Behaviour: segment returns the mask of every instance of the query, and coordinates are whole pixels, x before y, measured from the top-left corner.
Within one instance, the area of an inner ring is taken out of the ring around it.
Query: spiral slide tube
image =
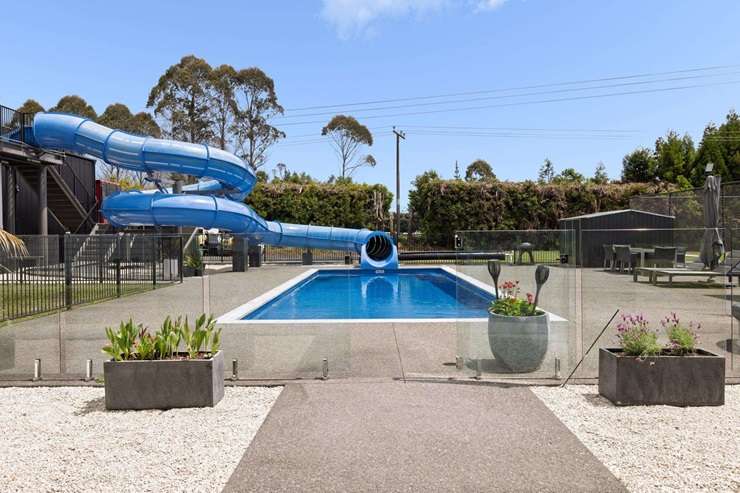
[[[34,117],[33,132],[37,145],[43,148],[91,155],[112,165],[139,172],[175,172],[209,179],[185,188],[182,194],[165,193],[123,192],[107,197],[103,202],[101,210],[110,223],[117,227],[131,225],[180,226],[216,228],[250,236],[259,242],[272,245],[305,248],[353,250],[361,255],[361,268],[366,269],[398,269],[397,250],[387,233],[367,230],[291,224],[265,220],[242,201],[256,184],[256,176],[243,161],[231,153],[205,145],[143,137],[111,129],[84,118],[67,114],[39,113]]]

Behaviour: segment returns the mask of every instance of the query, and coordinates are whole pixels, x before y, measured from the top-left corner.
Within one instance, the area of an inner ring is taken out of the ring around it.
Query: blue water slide
[[[173,172],[208,179],[184,188],[183,193],[175,194],[170,191],[123,192],[104,198],[101,210],[111,224],[118,227],[130,225],[181,226],[216,228],[251,237],[262,243],[280,246],[323,249],[354,250],[361,255],[361,267],[367,269],[396,269],[398,265],[397,249],[387,233],[368,230],[292,224],[265,220],[243,202],[256,183],[256,176],[246,163],[233,154],[210,146],[134,135],[105,127],[90,120],[73,115],[52,113],[40,113],[35,116],[33,124],[33,136],[38,147],[91,155],[112,165],[139,172]]]

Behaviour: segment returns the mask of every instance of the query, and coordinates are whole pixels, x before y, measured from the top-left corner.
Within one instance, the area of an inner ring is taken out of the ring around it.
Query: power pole
[[[405,133],[402,131],[397,131],[395,125],[392,130],[396,137],[396,218],[395,239],[396,245],[398,245],[400,230],[400,140],[405,138]]]

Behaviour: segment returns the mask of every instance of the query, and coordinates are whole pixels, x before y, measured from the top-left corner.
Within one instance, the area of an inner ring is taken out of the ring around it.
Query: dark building
[[[558,224],[562,232],[561,247],[561,254],[575,255],[575,264],[585,267],[597,267],[603,265],[604,257],[603,245],[628,245],[635,247],[674,246],[674,217],[640,210],[627,209],[623,210],[596,213],[561,219]]]
[[[0,227],[16,234],[62,234],[66,232],[83,234],[90,232],[97,219],[97,208],[95,174],[95,161],[70,154],[45,151],[34,146],[31,131],[32,115],[19,113],[5,107],[0,108]]]

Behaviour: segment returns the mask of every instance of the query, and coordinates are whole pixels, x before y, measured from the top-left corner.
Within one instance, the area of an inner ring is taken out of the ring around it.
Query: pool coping
[[[320,268],[312,268],[305,271],[259,296],[227,312],[216,319],[216,324],[263,325],[281,325],[336,324],[401,323],[422,323],[426,324],[435,323],[488,322],[488,317],[466,318],[386,318],[364,319],[355,318],[351,319],[284,319],[262,320],[247,320],[243,318],[255,310],[268,303],[296,285],[315,274],[320,270],[349,270],[344,266],[329,266]],[[494,287],[448,266],[435,266],[430,268],[442,270],[490,294],[495,294]],[[564,322],[568,320],[547,311],[551,322]],[[403,266],[403,270],[423,269],[428,270],[430,266]]]

